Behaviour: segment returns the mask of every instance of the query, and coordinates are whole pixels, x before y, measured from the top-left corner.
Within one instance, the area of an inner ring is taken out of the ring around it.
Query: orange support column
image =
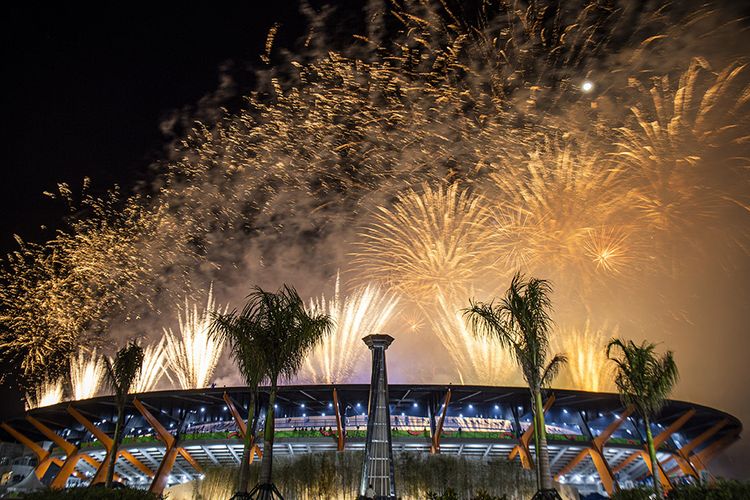
[[[610,496],[614,493],[616,486],[613,472],[604,456],[604,446],[611,436],[634,411],[634,406],[628,406],[621,416],[614,421],[598,436],[592,440],[592,447],[584,449],[556,475],[556,479],[572,470],[586,455],[590,456],[595,466],[605,488]]]
[[[333,400],[334,410],[336,414],[337,432],[338,433],[337,440],[337,451],[344,451],[345,445],[345,435],[342,423],[338,398],[337,390],[334,386],[333,393]]]
[[[740,430],[736,430],[715,441],[699,452],[691,457],[693,459],[698,462],[699,468],[706,469],[706,465],[716,454],[736,441],[739,435]]]
[[[244,442],[244,440],[247,430],[247,426],[245,422],[242,418],[233,401],[225,391],[223,397],[223,398],[238,427],[238,431]],[[259,446],[255,442],[255,436],[251,436],[250,450],[249,462],[252,464],[254,460],[254,456],[257,452],[259,458],[262,459],[263,453]],[[250,416],[248,413],[248,422],[250,422]]]
[[[698,479],[698,474],[696,469],[692,463],[690,456],[694,449],[698,447],[713,436],[729,423],[729,419],[724,419],[702,433],[694,439],[678,450],[678,455],[685,463],[689,467],[685,468],[683,463],[678,459],[678,463],[682,468],[684,473],[689,474]]]
[[[448,406],[450,402],[451,398],[451,390],[450,386],[447,390],[443,405],[443,408],[438,422],[436,426],[435,432],[432,437],[431,450],[431,454],[436,454],[440,453],[440,440],[444,423],[445,418],[447,413]]]
[[[95,475],[90,484],[97,484],[105,482],[108,469],[110,454],[112,449],[113,441],[110,437],[85,417],[71,405],[67,409],[68,413],[72,416],[102,444],[106,451],[104,459],[98,467]],[[129,452],[124,450],[118,450],[118,458],[121,456],[130,462],[140,471],[149,476],[153,477],[154,473],[144,464]]]
[[[657,451],[660,446],[673,434],[679,430],[696,413],[695,409],[690,409],[671,424],[663,431],[654,437],[654,446]],[[614,468],[614,472],[618,472],[637,459],[637,458],[642,457],[647,465],[652,475],[650,459],[647,451],[647,445],[644,445],[644,451],[639,450],[635,452],[622,462],[618,466]],[[669,480],[666,472],[659,463],[659,469],[661,473],[657,474],[661,482],[664,486],[666,490],[670,490],[672,486]]]
[[[177,457],[178,451],[177,441],[145,407],[136,397],[133,401],[134,406],[135,406],[156,432],[159,438],[165,445],[165,454],[161,462],[149,488],[149,492],[153,493],[160,496],[167,485],[168,477],[173,467]]]
[[[52,441],[66,453],[66,458],[60,470],[50,485],[52,489],[60,489],[65,487],[68,479],[75,471],[75,467],[80,460],[81,456],[77,447],[64,439],[50,429],[45,425],[30,415],[26,415],[26,419],[43,434]]]
[[[534,423],[533,420],[531,424],[526,430],[519,439],[519,444],[514,447],[507,458],[512,461],[516,455],[520,454],[521,461],[523,469],[533,469],[533,461],[531,456],[529,444],[531,439],[534,435]],[[555,396],[553,393],[547,400],[544,405],[543,410],[545,414],[555,402]]]
[[[62,466],[62,462],[50,457],[50,452],[46,450],[7,424],[3,422],[0,427],[10,434],[16,440],[31,450],[37,456],[37,465],[34,470],[36,477],[41,480],[44,476],[52,463]]]

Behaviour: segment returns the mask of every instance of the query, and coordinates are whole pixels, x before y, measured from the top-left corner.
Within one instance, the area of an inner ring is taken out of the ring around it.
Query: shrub
[[[611,498],[613,500],[647,500],[651,498],[655,495],[654,488],[635,488],[633,489],[628,489],[622,490],[612,495]]]
[[[127,488],[107,489],[102,487],[94,487],[90,488],[82,487],[80,488],[72,488],[61,490],[42,490],[35,492],[26,494],[19,497],[24,500],[157,500],[162,498],[146,491],[135,489]]]
[[[670,500],[746,500],[750,499],[750,483],[730,480],[720,480],[715,483],[707,486],[680,486],[670,491],[667,497]]]
[[[750,500],[750,483],[745,483],[737,481],[724,480],[720,480],[715,483],[707,486],[697,485],[691,485],[677,486],[668,493],[667,500]],[[653,489],[649,488],[638,488],[640,489],[623,490],[613,495],[611,500],[646,500],[651,498],[654,494]]]

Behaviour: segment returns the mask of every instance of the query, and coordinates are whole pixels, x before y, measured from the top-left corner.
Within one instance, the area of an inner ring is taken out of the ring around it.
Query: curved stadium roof
[[[525,467],[534,456],[528,388],[397,384],[389,385],[394,451],[428,452],[437,443],[441,453],[481,459],[508,457]],[[159,391],[136,395],[138,403],[128,404],[125,449],[131,458],[119,458],[116,471],[122,480],[139,484],[148,483],[164,457],[167,447],[159,437],[158,424],[172,435],[181,427],[180,450],[168,480],[169,484],[195,479],[206,466],[237,465],[243,450],[232,408],[246,418],[247,393],[244,387]],[[650,475],[642,456],[644,427],[641,421],[624,407],[616,394],[563,390],[551,390],[547,395],[549,407],[546,414],[552,471],[561,481],[589,490],[609,476],[621,482],[636,482]],[[369,385],[297,385],[281,387],[277,400],[275,453],[288,455],[333,450],[343,444],[345,450],[363,450]],[[653,432],[660,444],[658,455],[662,469],[675,481],[704,467],[706,462],[738,438],[743,426],[737,418],[718,410],[688,402],[670,401],[653,424]],[[21,418],[5,422],[0,438],[7,441],[22,435],[34,441],[50,441],[40,429],[45,427],[81,450],[74,471],[82,479],[93,477],[107,450],[81,423],[81,417],[111,436],[116,410],[113,397],[106,396],[34,409]],[[60,466],[66,454],[59,441],[50,453]],[[51,481],[59,468],[52,465],[43,480]],[[448,404],[439,438],[437,433],[447,396]],[[344,428],[345,438],[339,444],[338,425]],[[266,396],[261,393],[261,405],[265,405]],[[159,422],[149,421],[144,412]]]

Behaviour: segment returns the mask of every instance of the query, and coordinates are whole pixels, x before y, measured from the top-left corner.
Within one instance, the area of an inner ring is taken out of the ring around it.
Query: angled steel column
[[[713,436],[729,423],[729,419],[723,419],[708,429],[678,450],[678,457],[684,460],[684,464],[680,459],[676,459],[678,464],[685,474],[691,475],[697,479],[699,479],[699,475],[697,469],[691,462],[691,453],[698,447]]]
[[[555,475],[556,479],[565,474],[573,470],[578,463],[587,455],[590,456],[596,468],[602,482],[609,495],[612,495],[617,487],[617,485],[614,474],[607,461],[604,455],[604,447],[612,435],[633,412],[634,406],[628,406],[620,417],[615,420],[597,437],[593,437],[587,421],[581,416],[581,421],[590,437],[592,435],[591,447],[585,448],[572,460]]]
[[[81,455],[77,446],[67,441],[53,431],[45,425],[30,415],[26,415],[26,419],[44,435],[53,442],[65,452],[66,458],[60,470],[49,486],[53,489],[60,489],[64,488],[69,477],[74,474],[77,463],[81,460]]]
[[[533,421],[519,439],[519,444],[514,447],[509,454],[508,459],[511,462],[517,454],[520,454],[521,461],[523,469],[532,469],[534,466],[530,451],[530,441],[534,434],[534,421]],[[543,406],[543,412],[546,413],[555,402],[555,395],[552,393]]]
[[[696,454],[692,455],[691,459],[697,461],[700,469],[707,469],[706,464],[717,454],[722,450],[734,443],[739,437],[740,429],[727,433],[727,434],[713,442]]]
[[[334,386],[333,393],[333,402],[334,410],[336,414],[337,432],[337,451],[344,451],[345,447],[345,432],[344,425],[342,421],[338,397],[338,393],[336,388]]]
[[[71,405],[66,410],[71,415],[102,444],[106,451],[105,457],[98,467],[95,475],[90,484],[96,484],[105,482],[106,476],[109,466],[109,458],[114,440],[96,426]],[[153,477],[154,473],[144,464],[129,452],[124,450],[118,450],[118,458],[121,456],[132,463],[140,471],[149,476]],[[85,461],[86,455],[83,456]]]
[[[175,463],[178,453],[199,473],[203,472],[202,468],[185,449],[179,446],[179,437],[187,423],[186,419],[183,419],[177,431],[177,437],[173,436],[146,408],[140,400],[134,397],[133,404],[149,423],[165,446],[165,454],[161,462],[149,488],[149,492],[161,495],[167,484],[168,477]]]
[[[368,417],[365,454],[359,493],[359,498],[396,499],[392,451],[391,428],[385,351],[394,339],[388,335],[370,335],[362,339],[372,352],[372,371],[368,411]]]
[[[238,427],[238,431],[243,442],[247,431],[247,426],[243,420],[233,400],[225,390],[223,398]],[[249,459],[249,463],[252,464],[257,453],[259,459],[262,459],[263,453],[261,449],[255,441],[255,435],[251,436]],[[255,418],[248,413],[248,425],[252,426],[252,419]]]
[[[14,438],[33,452],[37,458],[37,464],[34,470],[36,477],[40,480],[44,477],[51,464],[54,463],[60,467],[62,467],[62,461],[51,457],[49,451],[43,448],[36,443],[7,424],[1,422],[0,427],[10,434]]]
[[[654,448],[658,451],[660,446],[673,434],[682,428],[683,425],[695,415],[695,409],[691,408],[683,414],[668,427],[654,437]],[[643,455],[639,449],[611,470],[615,473],[619,472]],[[648,457],[643,459],[649,462]],[[634,427],[638,430],[638,428],[634,423]],[[648,449],[645,445],[643,449]],[[662,478],[662,484],[664,481]]]
[[[448,406],[450,402],[451,396],[451,389],[450,386],[447,390],[442,409],[440,417],[436,425],[432,436],[431,449],[431,453],[435,454],[440,452],[440,441],[445,418],[447,413]]]

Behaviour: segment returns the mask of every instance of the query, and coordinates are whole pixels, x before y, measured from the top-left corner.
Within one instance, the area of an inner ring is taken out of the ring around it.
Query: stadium
[[[200,478],[206,468],[238,465],[241,455],[248,394],[244,387],[157,391],[137,394],[128,406],[126,435],[116,466],[116,477],[126,484],[145,487],[156,481],[164,488]],[[461,456],[473,460],[508,459],[525,468],[531,468],[534,460],[533,428],[528,389],[515,387],[393,384],[388,387],[394,453],[437,453]],[[642,423],[616,394],[552,389],[544,396],[552,473],[560,483],[573,486],[581,493],[611,493],[615,482],[626,488],[650,477]],[[99,481],[117,409],[112,395],[64,403],[29,410],[24,417],[2,423],[2,441],[18,441],[28,449],[25,455],[15,459],[14,473],[60,487]],[[364,449],[370,385],[293,385],[281,387],[277,401],[275,455],[295,455],[337,450],[344,452]],[[737,418],[718,410],[688,402],[670,401],[652,426],[661,469],[669,478],[665,487],[705,475],[710,460],[738,439],[743,426]],[[266,396],[261,390],[261,408]]]

